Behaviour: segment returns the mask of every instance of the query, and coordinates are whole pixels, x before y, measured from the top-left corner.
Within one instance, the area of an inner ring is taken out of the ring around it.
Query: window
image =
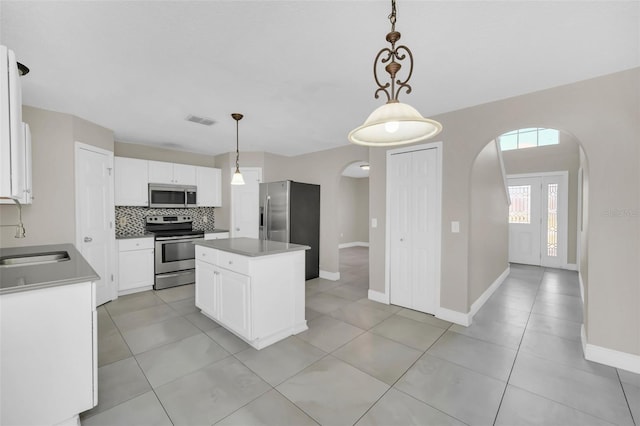
[[[523,185],[521,186],[510,186],[508,187],[511,203],[509,207],[509,223],[514,224],[529,224],[531,213],[530,199],[531,185]]]
[[[500,145],[502,151],[550,145],[554,145],[559,143],[559,131],[554,129],[534,128],[526,128],[505,133],[498,138]]]

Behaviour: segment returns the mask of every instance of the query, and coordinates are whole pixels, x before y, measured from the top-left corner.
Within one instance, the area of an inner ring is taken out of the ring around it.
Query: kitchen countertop
[[[100,278],[94,270],[72,244],[57,244],[55,245],[47,245],[7,248],[0,249],[0,258],[6,256],[35,254],[40,253],[64,251],[68,252],[70,259],[62,262],[34,265],[26,265],[6,267],[0,267],[0,294],[5,294],[65,285],[96,280]]]
[[[196,245],[233,253],[250,257],[256,257],[310,249],[309,246],[290,243],[285,243],[276,241],[255,239],[251,238],[232,238],[228,239],[210,240],[193,242]]]

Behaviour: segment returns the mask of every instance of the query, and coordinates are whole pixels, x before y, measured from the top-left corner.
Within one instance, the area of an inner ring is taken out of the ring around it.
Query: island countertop
[[[27,255],[65,251],[70,255],[68,260],[53,263],[0,267],[0,294],[12,293],[90,281],[94,281],[100,278],[95,271],[72,244],[57,244],[51,245],[5,248],[0,249],[0,258],[7,256]]]
[[[251,257],[255,257],[271,255],[303,250],[310,250],[309,246],[283,242],[250,238],[232,238],[230,239],[207,240],[194,242],[195,245],[201,246]]]

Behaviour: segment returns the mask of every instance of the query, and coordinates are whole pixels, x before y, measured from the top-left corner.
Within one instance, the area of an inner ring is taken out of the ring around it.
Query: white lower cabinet
[[[195,305],[206,315],[257,349],[261,349],[289,336],[306,330],[305,309],[304,252],[300,251],[266,256],[246,256],[196,245],[196,266]]]
[[[79,424],[78,414],[97,405],[97,312],[95,306],[95,283],[85,282],[1,295],[0,300],[0,334],[2,343],[0,347],[0,425],[32,425]]]
[[[195,303],[202,311],[206,312],[213,317],[218,317],[216,299],[215,295],[218,285],[218,273],[217,268],[207,262],[197,261],[196,264],[196,282],[203,284],[195,286]]]
[[[251,313],[251,277],[222,268],[218,268],[218,292],[219,300],[218,317],[220,321],[233,331],[249,340],[252,340]]]
[[[151,289],[154,283],[154,238],[133,238],[118,240],[118,291],[119,295],[123,295]]]

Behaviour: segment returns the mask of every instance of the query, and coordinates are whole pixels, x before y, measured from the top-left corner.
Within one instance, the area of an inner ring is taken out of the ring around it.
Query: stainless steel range
[[[195,246],[193,242],[204,238],[204,231],[195,231],[192,227],[193,220],[191,216],[184,216],[147,216],[146,221],[146,230],[153,233],[155,237],[155,278],[154,289],[158,290],[170,287],[195,283]]]

